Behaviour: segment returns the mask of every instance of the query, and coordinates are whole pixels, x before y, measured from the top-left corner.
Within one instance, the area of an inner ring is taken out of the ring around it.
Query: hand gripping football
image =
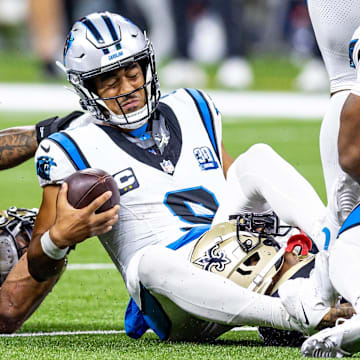
[[[69,203],[74,207],[78,209],[82,208],[88,205],[99,196],[108,190],[112,191],[112,195],[95,213],[99,213],[103,212],[111,208],[120,202],[120,195],[118,187],[112,176],[101,169],[89,168],[79,171],[78,171],[66,178],[65,181],[68,185],[68,189],[67,198]]]

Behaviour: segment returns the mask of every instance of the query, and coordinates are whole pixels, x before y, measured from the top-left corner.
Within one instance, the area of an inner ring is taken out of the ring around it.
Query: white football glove
[[[330,281],[328,273],[328,252],[322,251],[317,254],[316,259],[315,266],[311,273],[309,278],[298,278],[286,281],[279,289],[279,294],[281,301],[288,313],[302,325],[305,332],[309,334],[313,333],[315,329],[330,309],[336,302],[338,296]]]

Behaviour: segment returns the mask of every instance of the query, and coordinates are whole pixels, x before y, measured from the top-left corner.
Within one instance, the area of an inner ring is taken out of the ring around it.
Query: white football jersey
[[[317,41],[327,70],[329,75],[331,92],[342,90],[350,89],[356,76],[355,69],[350,67],[349,58],[349,43],[355,30],[360,24],[360,2],[356,0],[307,0],[308,8]]]
[[[103,169],[113,176],[118,185],[120,193],[120,204],[119,221],[110,233],[103,235],[100,239],[114,262],[124,277],[127,266],[131,258],[137,251],[145,246],[158,243],[175,248],[182,246],[177,241],[191,229],[199,225],[209,225],[217,209],[225,183],[221,160],[221,116],[209,97],[200,91],[192,89],[180,89],[160,99],[158,110],[164,117],[171,137],[163,153],[141,148],[127,139],[122,132],[112,126],[93,124],[54,134],[41,142],[35,157],[37,171],[41,187],[50,184],[60,184],[68,176],[78,170],[89,167]]]

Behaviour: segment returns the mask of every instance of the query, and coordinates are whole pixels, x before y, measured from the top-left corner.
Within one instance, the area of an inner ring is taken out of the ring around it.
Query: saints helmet
[[[65,44],[63,58],[64,67],[69,81],[79,96],[81,106],[102,121],[107,121],[124,129],[132,130],[140,127],[148,121],[158,105],[160,94],[159,82],[156,70],[153,47],[146,35],[134,24],[129,20],[117,14],[106,12],[93,13],[81,19],[75,23],[67,37]],[[97,95],[92,79],[98,75],[130,65],[135,62],[140,65],[144,75],[145,84],[131,92],[114,97],[102,98]],[[142,109],[126,114],[119,103],[121,99],[143,89],[146,96],[146,103]],[[116,114],[107,107],[105,100],[116,100],[121,114]]]
[[[38,210],[36,209],[30,209],[11,207],[8,209],[0,212],[0,285],[2,284],[11,270],[25,252],[30,242],[35,220]]]
[[[276,236],[285,236],[291,229],[291,227],[281,228],[276,215],[267,215],[245,214],[246,215],[235,216],[228,222],[216,225],[212,228],[199,239],[195,245],[191,257],[191,262],[195,265],[203,269],[220,275],[233,281],[243,287],[259,293],[264,294],[271,284],[274,277],[279,271],[284,261],[283,256],[285,251],[276,240]]]

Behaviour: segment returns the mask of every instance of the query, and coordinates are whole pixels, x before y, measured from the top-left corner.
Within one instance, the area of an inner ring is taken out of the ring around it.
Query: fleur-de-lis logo
[[[202,267],[202,268],[207,271],[211,271],[214,267],[216,269],[215,270],[220,272],[224,270],[226,265],[230,263],[230,259],[228,259],[223,251],[219,250],[219,245],[217,244],[212,247],[201,257],[195,260],[194,263]]]

